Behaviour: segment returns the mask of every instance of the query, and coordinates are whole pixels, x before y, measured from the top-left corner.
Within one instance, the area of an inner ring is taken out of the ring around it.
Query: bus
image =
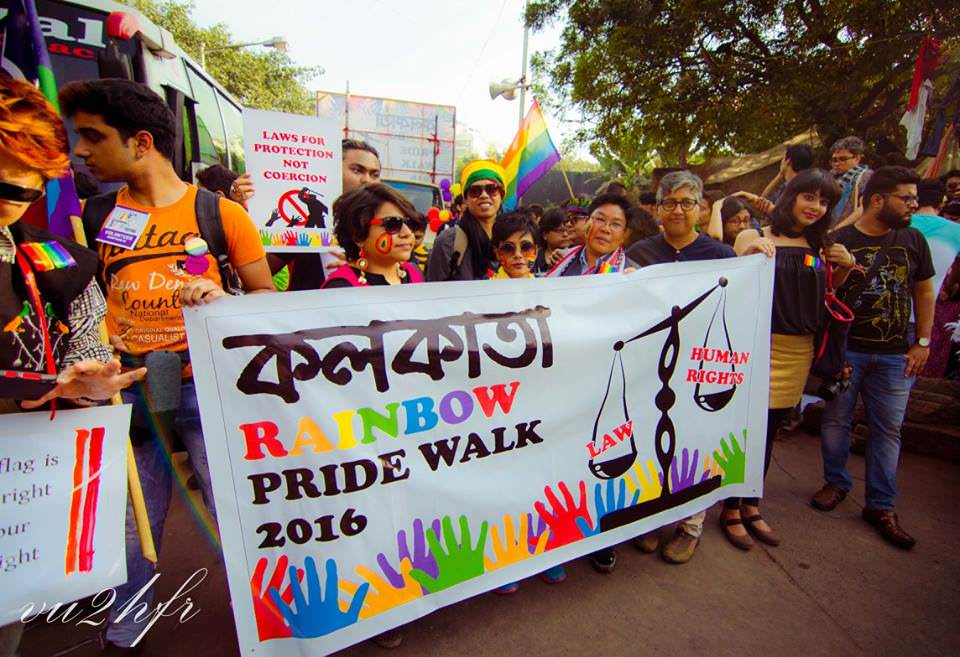
[[[35,0],[58,87],[72,81],[105,78],[123,78],[146,84],[165,99],[176,117],[178,129],[173,163],[179,177],[193,183],[197,170],[218,163],[238,173],[244,173],[242,104],[233,97],[178,46],[169,32],[153,23],[134,7],[104,0]],[[0,29],[5,22],[10,0],[0,0]],[[72,145],[76,143],[76,136],[67,123]],[[75,170],[84,171],[83,162],[74,161]]]

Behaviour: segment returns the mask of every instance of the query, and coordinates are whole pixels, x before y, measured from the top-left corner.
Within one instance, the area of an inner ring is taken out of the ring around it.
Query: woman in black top
[[[814,354],[813,337],[825,321],[826,313],[824,304],[826,261],[833,267],[833,284],[839,287],[856,261],[841,244],[831,244],[828,234],[832,211],[840,196],[840,191],[832,176],[824,170],[810,169],[800,173],[790,181],[770,215],[770,224],[761,231],[750,229],[738,234],[734,248],[738,255],[744,255],[750,246],[756,244],[763,252],[776,257],[771,330],[770,391],[764,469],[765,475],[769,465],[774,437],[779,427],[799,401],[810,370]],[[727,499],[720,521],[724,533],[733,544],[742,549],[753,547],[749,533],[768,545],[779,545],[779,539],[759,514],[759,498]]]

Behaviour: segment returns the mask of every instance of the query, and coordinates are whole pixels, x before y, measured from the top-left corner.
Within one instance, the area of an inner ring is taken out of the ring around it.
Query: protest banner
[[[23,613],[37,614],[56,605],[97,593],[126,581],[125,538],[127,438],[131,407],[120,405],[94,408],[58,411],[52,420],[49,411],[3,415],[3,434],[0,438],[0,625],[20,620]]]
[[[325,117],[321,118],[245,108],[243,113],[246,166],[256,187],[256,193],[249,202],[249,210],[267,252],[326,251],[332,244],[332,204],[342,191],[342,158],[341,154],[342,118]]]
[[[769,374],[769,336],[773,259],[756,257],[653,266],[634,273],[550,279],[438,283],[231,298],[185,312],[239,642],[244,654],[285,656],[332,652],[458,601],[689,516],[728,496],[754,496],[761,492]]]

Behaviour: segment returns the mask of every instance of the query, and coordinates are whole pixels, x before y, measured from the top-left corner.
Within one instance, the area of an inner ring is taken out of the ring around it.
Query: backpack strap
[[[453,251],[451,256],[449,272],[447,280],[453,280],[458,274],[469,247],[469,240],[466,233],[458,223],[454,228],[454,242]]]
[[[117,204],[118,190],[90,197],[85,202],[82,214],[82,221],[87,247],[95,251],[99,249],[96,244],[96,238],[110,213]]]
[[[198,187],[195,205],[196,218],[201,237],[207,244],[209,252],[215,259],[217,263],[223,289],[230,294],[237,295],[242,293],[242,286],[236,271],[230,261],[223,228],[219,202],[220,198],[217,194]]]

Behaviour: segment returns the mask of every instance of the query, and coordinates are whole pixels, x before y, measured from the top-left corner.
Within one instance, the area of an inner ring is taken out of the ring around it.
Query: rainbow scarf
[[[76,263],[73,257],[62,245],[55,241],[23,243],[19,246],[38,272],[75,267]]]

